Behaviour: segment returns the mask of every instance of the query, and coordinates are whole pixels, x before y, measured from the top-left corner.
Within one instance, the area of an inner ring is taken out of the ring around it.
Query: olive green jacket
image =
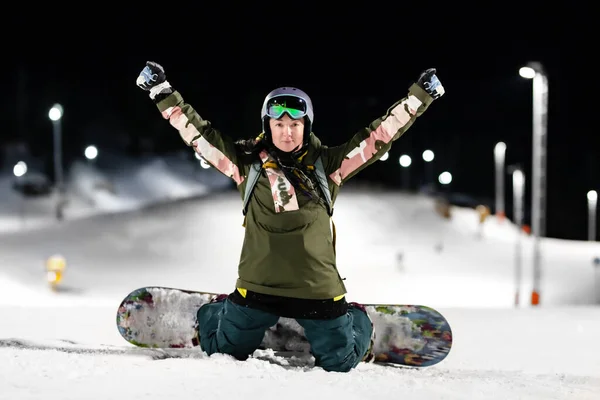
[[[245,235],[238,268],[237,288],[272,295],[309,299],[329,299],[344,296],[346,289],[337,269],[333,235],[330,217],[324,205],[315,202],[293,187],[279,168],[267,167],[262,170],[250,201],[245,223]],[[312,132],[308,150],[301,162],[312,166],[319,155],[322,159],[334,203],[342,185],[359,172],[379,159],[391,148],[392,143],[400,137],[428,107],[433,100],[422,88],[413,83],[407,96],[391,106],[384,115],[359,131],[346,143],[333,147],[324,146]],[[180,93],[176,91],[157,103],[160,112],[179,132],[183,140],[216,169],[234,181],[243,200],[250,163],[240,152],[232,139],[213,127],[210,122],[202,118],[189,104],[185,103]],[[263,152],[263,161],[270,161]]]

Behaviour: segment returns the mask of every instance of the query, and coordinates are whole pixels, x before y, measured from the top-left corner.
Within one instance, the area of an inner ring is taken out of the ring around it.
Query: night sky
[[[266,3],[257,10],[245,3],[228,2],[219,9],[203,6],[178,10],[138,5],[138,11],[117,9],[107,12],[72,10],[73,16],[32,22],[31,18],[15,22],[21,29],[9,31],[4,26],[2,100],[0,146],[24,141],[50,177],[52,173],[52,126],[46,115],[54,102],[64,105],[63,127],[66,164],[82,156],[83,148],[92,141],[101,150],[128,151],[132,156],[181,150],[185,146],[176,131],[162,119],[146,93],[135,86],[135,79],[148,59],[163,64],[169,81],[200,114],[222,132],[235,138],[251,137],[260,132],[260,109],[264,96],[275,87],[287,85],[299,87],[311,96],[315,111],[314,133],[327,145],[340,145],[405,95],[422,70],[434,66],[446,92],[392,148],[389,161],[373,165],[355,178],[401,187],[401,176],[397,158],[405,152],[413,157],[412,178],[415,189],[423,174],[422,150],[433,149],[436,175],[446,169],[453,174],[452,191],[465,194],[493,206],[494,192],[493,146],[500,140],[507,144],[506,165],[522,164],[527,179],[526,206],[530,207],[532,128],[532,81],[520,77],[517,70],[529,61],[541,61],[549,78],[547,236],[583,240],[587,234],[587,190],[600,190],[600,140],[598,134],[596,96],[598,89],[593,31],[589,9],[541,10],[539,15],[504,4],[504,8],[476,11],[457,8],[442,10],[425,3],[407,8],[401,3],[311,10],[302,3]],[[511,178],[506,176],[506,210],[512,216]],[[61,45],[54,49],[53,39]]]

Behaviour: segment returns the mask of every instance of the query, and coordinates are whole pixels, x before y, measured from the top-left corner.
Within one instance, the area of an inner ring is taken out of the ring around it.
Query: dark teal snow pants
[[[208,355],[219,353],[227,354],[244,361],[260,346],[266,330],[277,323],[280,317],[266,312],[237,305],[228,299],[224,301],[207,304],[201,307],[197,314],[199,325],[200,346]],[[370,345],[372,330],[371,322],[365,313],[357,308],[349,307],[348,313],[337,318],[329,320],[297,319],[297,321],[304,329],[306,337],[311,346],[312,354],[315,358],[315,364],[327,371],[342,372],[347,372],[358,365],[365,355]]]

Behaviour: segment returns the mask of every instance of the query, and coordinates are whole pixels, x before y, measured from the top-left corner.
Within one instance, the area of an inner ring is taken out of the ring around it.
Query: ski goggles
[[[285,112],[293,119],[299,119],[307,115],[307,103],[301,98],[293,96],[280,96],[272,99],[267,103],[267,108],[266,113],[271,118],[278,119],[282,117]]]

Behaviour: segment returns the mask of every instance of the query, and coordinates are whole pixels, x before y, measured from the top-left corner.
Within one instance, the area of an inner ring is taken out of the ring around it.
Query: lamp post
[[[61,120],[63,113],[63,107],[58,103],[53,105],[48,115],[53,124],[54,156],[55,184],[58,191],[56,206],[56,217],[58,221],[63,220],[64,192],[63,172],[62,165],[62,143]]]
[[[515,251],[515,307],[518,307],[520,302],[520,291],[522,276],[522,261],[521,238],[522,232],[523,212],[524,192],[525,178],[521,169],[517,167],[513,169],[512,176],[513,190],[514,222],[517,228]]]
[[[14,165],[13,170],[13,174],[17,180],[24,176],[27,172],[28,168],[26,163],[23,161],[19,161]],[[22,227],[25,227],[25,205],[26,197],[23,188],[21,188],[22,193],[22,197],[19,206],[19,213]]]
[[[404,189],[409,191],[410,184],[409,179],[410,179],[408,166],[409,167],[411,165],[412,161],[410,156],[406,155],[402,155],[399,159],[399,163],[402,168],[403,172],[403,177],[402,175]]]
[[[598,195],[595,190],[591,190],[587,193],[588,207],[588,241],[596,241],[596,215]]]
[[[532,233],[534,238],[533,259],[533,285],[531,297],[531,304],[537,306],[540,302],[541,263],[540,238],[545,235],[545,214],[546,192],[546,150],[548,95],[548,81],[543,68],[539,62],[533,62],[518,70],[521,76],[528,79],[533,79],[533,126],[532,175]]]
[[[422,153],[422,157],[425,163],[425,175],[426,185],[429,185],[433,183],[433,171],[432,160],[433,162],[435,156],[433,151],[428,149]]]
[[[500,142],[495,145],[494,149],[495,171],[495,212],[499,221],[503,221],[505,217],[505,205],[504,200],[505,192],[504,181],[505,159],[506,145],[504,142]]]

